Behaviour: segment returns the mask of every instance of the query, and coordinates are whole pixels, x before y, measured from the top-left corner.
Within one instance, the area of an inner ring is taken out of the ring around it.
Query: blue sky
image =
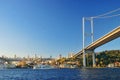
[[[87,17],[99,15],[105,13],[109,11],[114,10],[120,7],[119,2],[120,4],[120,1],[116,0],[116,1],[112,0],[108,1],[104,0],[0,0],[0,56],[5,55],[11,57],[15,55],[22,57],[24,56],[28,56],[33,57],[35,53],[37,56],[47,57],[51,56],[56,57],[60,54],[62,54],[62,56],[67,56],[69,52],[70,53],[76,53],[82,49],[82,17]],[[108,19],[95,19],[94,22],[95,40],[116,27],[120,25],[119,20],[120,22],[120,17],[114,17],[116,18]],[[119,38],[95,50],[98,51],[114,49],[119,49],[120,40]],[[89,36],[86,41],[86,45],[90,43]],[[89,24],[86,30],[89,34]],[[120,10],[119,12],[116,13],[120,13]]]

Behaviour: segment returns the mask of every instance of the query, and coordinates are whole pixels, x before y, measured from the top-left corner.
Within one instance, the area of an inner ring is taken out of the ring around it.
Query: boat
[[[53,69],[55,67],[50,65],[44,64],[37,64],[39,65],[35,65],[34,64],[33,69]]]

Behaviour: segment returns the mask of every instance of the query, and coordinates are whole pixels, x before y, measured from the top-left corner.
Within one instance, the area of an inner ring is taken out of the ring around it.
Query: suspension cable
[[[116,15],[107,16],[101,17],[96,17],[99,18],[109,18],[113,17],[120,16],[120,14],[116,14]]]
[[[97,18],[108,15],[109,14],[111,14],[115,12],[120,11],[120,8],[119,8],[115,10],[113,10],[111,11],[101,15],[95,16],[93,16],[93,18]]]

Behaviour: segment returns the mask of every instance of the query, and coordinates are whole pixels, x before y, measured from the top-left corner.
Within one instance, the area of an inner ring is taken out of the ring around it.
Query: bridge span
[[[117,28],[114,29],[105,35],[92,43],[86,47],[86,46],[84,50],[85,50],[85,53],[89,53],[90,52],[94,53],[94,51],[96,48],[100,46],[103,45],[117,38],[120,37],[120,26],[118,26]],[[80,56],[83,53],[83,49],[72,57],[77,57]],[[93,60],[93,65],[95,65],[95,60]],[[93,56],[94,57],[94,56]],[[95,58],[94,59],[95,59]]]

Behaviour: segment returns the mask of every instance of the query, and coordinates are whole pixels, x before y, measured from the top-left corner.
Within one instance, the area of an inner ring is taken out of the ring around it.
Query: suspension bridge
[[[72,57],[76,57],[74,58],[81,56],[79,55],[83,55],[83,67],[86,67],[86,55],[85,57],[86,53],[92,53],[93,59],[93,67],[97,66],[96,65],[95,58],[95,54],[94,50],[99,47],[119,37],[120,37],[120,26],[117,27],[103,36],[95,41],[92,39],[94,39],[94,35],[92,34],[94,34],[93,27],[93,19],[96,18],[109,18],[117,16],[120,16],[120,14],[119,14],[108,16],[106,16],[115,12],[120,11],[120,8],[117,9],[104,14],[92,17],[88,17],[88,18],[83,17],[82,21],[83,27],[82,25],[83,29],[83,49],[81,50]],[[91,22],[91,32],[92,36],[91,34],[92,43],[90,44],[86,47],[85,46],[85,28],[84,30],[85,26],[85,19],[89,19]]]

